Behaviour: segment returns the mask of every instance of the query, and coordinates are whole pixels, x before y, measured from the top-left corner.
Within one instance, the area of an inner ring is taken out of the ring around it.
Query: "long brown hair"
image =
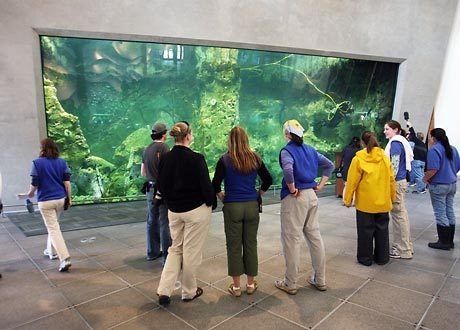
[[[39,155],[40,157],[53,158],[58,158],[59,156],[59,149],[57,145],[53,140],[49,138],[44,138],[40,143],[40,151]]]
[[[370,153],[373,147],[379,147],[379,144],[375,136],[372,132],[368,131],[366,131],[362,133],[361,139],[364,143],[366,147],[367,153]]]
[[[255,152],[250,149],[248,137],[244,129],[238,126],[232,128],[229,134],[228,143],[228,153],[230,157],[232,163],[236,170],[241,173],[247,174],[255,170],[260,166],[261,160],[259,156]]]

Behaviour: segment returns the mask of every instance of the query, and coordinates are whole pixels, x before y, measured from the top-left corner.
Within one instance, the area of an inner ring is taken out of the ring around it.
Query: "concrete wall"
[[[248,48],[382,60],[401,63],[394,114],[394,118],[401,120],[403,111],[410,111],[415,128],[420,131],[427,127],[438,89],[444,58],[457,4],[457,0],[266,0],[196,0],[192,1],[140,0],[0,0],[0,120],[0,169],[3,175],[3,196],[6,203],[17,203],[13,194],[28,188],[30,161],[37,155],[39,139],[45,136],[45,122],[41,78],[38,34],[45,34],[150,41],[235,46]]]

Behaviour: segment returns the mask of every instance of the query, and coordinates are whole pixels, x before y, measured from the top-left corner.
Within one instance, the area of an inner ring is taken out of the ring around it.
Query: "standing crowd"
[[[231,129],[228,136],[227,151],[218,159],[213,179],[210,178],[206,161],[202,154],[192,151],[193,133],[189,123],[182,121],[173,125],[168,133],[175,140],[171,151],[165,142],[168,130],[164,123],[156,123],[152,129],[152,142],[145,150],[142,157],[141,174],[147,179],[143,189],[147,198],[147,260],[162,259],[163,270],[157,291],[160,306],[169,306],[177,281],[181,281],[181,297],[184,302],[192,301],[203,294],[203,289],[197,286],[196,273],[202,259],[202,250],[208,233],[212,210],[216,208],[218,199],[222,201],[227,253],[228,274],[232,279],[227,291],[237,298],[243,293],[252,294],[257,290],[258,261],[257,240],[261,208],[261,197],[272,184],[272,177],[261,156],[251,149],[246,131],[238,126]],[[457,173],[460,169],[460,159],[457,149],[451,146],[444,130],[438,127],[430,131],[428,151],[410,124],[408,135],[398,121],[390,120],[385,124],[383,133],[389,141],[385,148],[381,148],[374,132],[366,131],[359,137],[354,137],[344,152],[343,175],[346,182],[343,198],[345,207],[355,206],[357,230],[357,262],[366,266],[387,264],[390,258],[411,259],[414,253],[405,198],[408,187],[407,177],[417,186],[415,193],[429,192],[437,225],[438,241],[429,243],[428,247],[444,250],[452,250],[456,224],[453,202],[456,191]],[[287,143],[279,152],[279,165],[283,174],[281,186],[281,240],[285,264],[284,278],[274,282],[275,287],[289,294],[296,294],[301,252],[302,236],[308,245],[313,271],[307,282],[320,291],[327,291],[325,246],[319,230],[318,193],[323,189],[334,169],[334,164],[314,148],[303,141],[304,129],[297,120],[288,120],[283,126],[282,134]],[[37,194],[38,207],[48,232],[48,242],[43,254],[51,259],[59,259],[59,272],[65,272],[71,267],[70,256],[59,226],[59,217],[65,206],[72,205],[70,178],[70,170],[65,160],[59,158],[59,151],[55,142],[48,138],[41,141],[39,157],[33,160],[30,173],[31,183],[28,192],[21,195],[31,198]],[[390,245],[389,224],[391,220],[393,240]],[[245,275],[245,289],[241,282],[241,275]]]

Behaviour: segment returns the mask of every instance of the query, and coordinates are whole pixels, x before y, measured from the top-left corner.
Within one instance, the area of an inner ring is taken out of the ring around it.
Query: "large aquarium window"
[[[41,36],[42,67],[48,135],[60,145],[62,157],[66,159],[71,167],[73,192],[77,203],[90,203],[105,200],[118,201],[141,197],[140,187],[145,179],[139,175],[143,149],[149,144],[152,124],[160,120],[170,126],[177,121],[185,120],[192,124],[194,135],[193,149],[204,154],[212,177],[218,157],[225,152],[228,132],[235,124],[244,127],[250,136],[250,144],[261,156],[274,177],[274,184],[280,184],[282,175],[278,162],[279,149],[285,144],[281,125],[288,119],[298,119],[306,131],[303,139],[333,160],[335,152],[340,151],[354,135],[360,135],[364,129],[382,133],[384,123],[391,117],[397,81],[398,64],[354,59],[303,55],[277,52],[202,46],[163,44],[156,43]]]

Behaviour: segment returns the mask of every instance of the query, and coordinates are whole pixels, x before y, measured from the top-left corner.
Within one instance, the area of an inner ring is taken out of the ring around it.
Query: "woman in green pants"
[[[260,196],[271,186],[272,178],[259,155],[252,151],[249,145],[248,136],[243,128],[236,126],[230,132],[228,142],[228,151],[218,161],[213,182],[213,186],[217,196],[224,204],[223,211],[225,227],[228,265],[228,274],[233,278],[233,282],[229,285],[228,291],[235,297],[239,297],[241,294],[240,275],[247,274],[246,294],[253,294],[257,289],[257,282],[255,281],[258,271],[257,240],[257,234],[259,222],[259,204]],[[261,178],[262,183],[259,190],[255,189],[257,176]],[[224,181],[224,191],[220,190],[222,181]]]

